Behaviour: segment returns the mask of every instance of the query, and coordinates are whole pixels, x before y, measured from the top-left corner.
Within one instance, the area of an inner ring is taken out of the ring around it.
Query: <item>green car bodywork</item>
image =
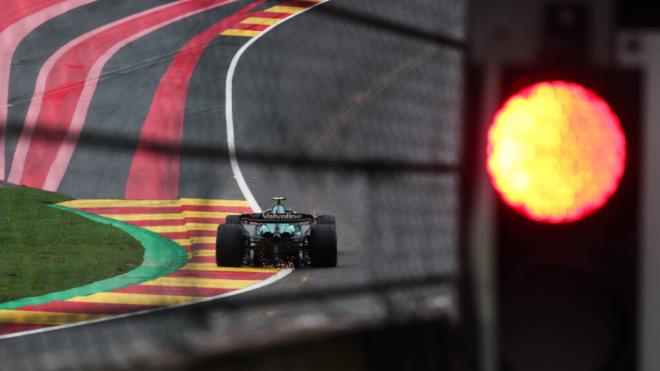
[[[270,208],[258,213],[235,215],[228,216],[224,224],[219,225],[216,240],[216,262],[218,266],[240,267],[244,265],[253,266],[288,266],[299,267],[309,265],[313,267],[336,267],[337,255],[336,231],[334,216],[328,215],[315,216],[310,214],[300,213],[286,207],[284,203],[286,197],[273,197],[275,204]]]
[[[290,236],[301,237],[302,229],[300,224],[267,223],[265,224],[261,224],[256,230],[256,234],[258,237],[267,238],[275,235]],[[270,208],[270,215],[287,215],[287,208],[281,203],[287,198],[279,196],[272,199],[277,203]],[[289,209],[289,213],[294,211]]]

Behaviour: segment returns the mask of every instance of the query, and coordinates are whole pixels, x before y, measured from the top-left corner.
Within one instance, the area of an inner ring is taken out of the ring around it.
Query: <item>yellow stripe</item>
[[[101,214],[101,216],[117,220],[126,221],[155,220],[176,220],[190,218],[224,218],[228,215],[235,215],[235,213],[219,212],[188,211],[187,211],[181,211],[183,212],[171,213],[143,214]]]
[[[146,226],[142,227],[142,228],[158,233],[167,233],[186,232],[191,231],[183,225],[153,225],[155,226],[148,225],[150,226]]]
[[[216,237],[190,237],[192,238],[184,239],[175,239],[171,240],[178,244],[184,246],[189,246],[193,244],[214,244],[216,241]]]
[[[212,263],[189,263],[184,266],[180,269],[195,270],[205,270],[235,272],[254,272],[275,273],[279,271],[279,269],[271,268],[242,268],[222,267],[218,267]]]
[[[199,231],[214,231],[218,229],[218,224],[191,223],[187,223],[184,225],[179,225],[151,226],[146,226],[142,227],[142,228],[158,233],[174,233],[178,232]]]
[[[179,226],[173,225],[169,226],[165,225],[167,226],[146,226],[140,227],[150,231],[158,233],[170,233],[183,232],[187,232],[190,230],[183,226],[184,225]]]
[[[52,312],[32,311],[10,310],[0,310],[0,322],[19,324],[40,324],[57,325],[83,321],[96,319],[107,316],[102,314],[70,313]]]
[[[159,306],[174,305],[193,301],[199,299],[198,297],[190,296],[168,295],[139,294],[131,293],[118,293],[104,292],[86,296],[75,297],[67,300],[70,301],[80,302],[101,303],[126,304]]]
[[[274,6],[265,10],[266,12],[281,13],[286,13],[293,14],[297,13],[306,9],[306,8],[301,7],[289,6],[281,6],[277,5],[279,6]]]
[[[208,199],[187,198],[183,198],[178,200],[124,200],[110,199],[88,200],[73,200],[60,203],[62,205],[77,208],[97,208],[120,207],[178,207],[183,205],[200,206],[216,206],[239,207],[249,207],[249,202],[242,200]]]
[[[278,23],[281,19],[273,18],[251,17],[244,19],[241,23],[245,24],[264,25],[272,25]]]
[[[228,36],[238,36],[251,37],[256,36],[262,31],[250,30],[232,29],[228,29],[224,31],[219,35]]]
[[[194,256],[215,256],[215,251],[213,250],[195,250],[197,251],[193,251],[191,255]]]
[[[173,286],[180,287],[203,288],[235,289],[243,288],[262,281],[258,280],[241,280],[219,279],[198,278],[184,277],[162,277],[155,280],[143,283],[142,285],[151,286]]]
[[[212,236],[213,237],[204,237],[197,236],[189,238],[190,241],[195,244],[214,244],[216,241],[216,237]]]
[[[183,220],[184,216],[174,213],[170,214],[101,214],[101,216],[106,217],[112,219],[123,221],[130,221],[153,220]]]
[[[194,223],[186,223],[185,225],[188,230],[210,231],[216,231],[218,228],[218,224],[214,224]]]
[[[181,198],[180,201],[182,205],[207,206],[220,206],[243,207],[249,207],[249,203],[244,200],[236,200],[214,199],[210,199],[188,198]]]

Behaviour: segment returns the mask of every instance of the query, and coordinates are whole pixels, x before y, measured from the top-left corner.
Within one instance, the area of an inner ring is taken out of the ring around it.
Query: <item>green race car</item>
[[[275,203],[271,208],[259,213],[231,215],[226,218],[225,224],[220,224],[217,231],[216,248],[216,261],[218,266],[240,267],[244,265],[257,267],[262,266],[273,266],[292,265],[296,267],[308,266],[317,267],[334,267],[337,263],[337,245],[335,219],[333,215],[323,215],[315,217],[310,214],[298,213],[284,205],[285,197],[272,197]]]

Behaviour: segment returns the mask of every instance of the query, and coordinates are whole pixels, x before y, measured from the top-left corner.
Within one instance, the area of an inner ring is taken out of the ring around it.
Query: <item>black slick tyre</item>
[[[312,267],[335,267],[337,264],[337,248],[336,229],[334,225],[328,224],[313,224],[311,228],[309,239],[310,245],[310,262]]]
[[[319,224],[328,224],[335,225],[335,217],[332,215],[321,215],[316,218],[316,223]]]
[[[236,267],[241,267],[243,260],[243,256],[244,238],[243,229],[240,225],[232,224],[221,224],[218,228],[216,242],[216,260],[217,266]]]
[[[225,219],[225,224],[240,224],[240,216],[236,215],[227,215]]]

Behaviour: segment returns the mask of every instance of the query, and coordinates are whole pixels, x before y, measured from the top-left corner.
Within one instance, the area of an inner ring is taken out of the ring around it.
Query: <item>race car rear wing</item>
[[[267,223],[271,224],[284,223],[290,224],[295,223],[313,223],[315,220],[313,216],[309,214],[274,214],[270,215],[250,214],[241,214],[240,218],[242,222],[253,223]]]

